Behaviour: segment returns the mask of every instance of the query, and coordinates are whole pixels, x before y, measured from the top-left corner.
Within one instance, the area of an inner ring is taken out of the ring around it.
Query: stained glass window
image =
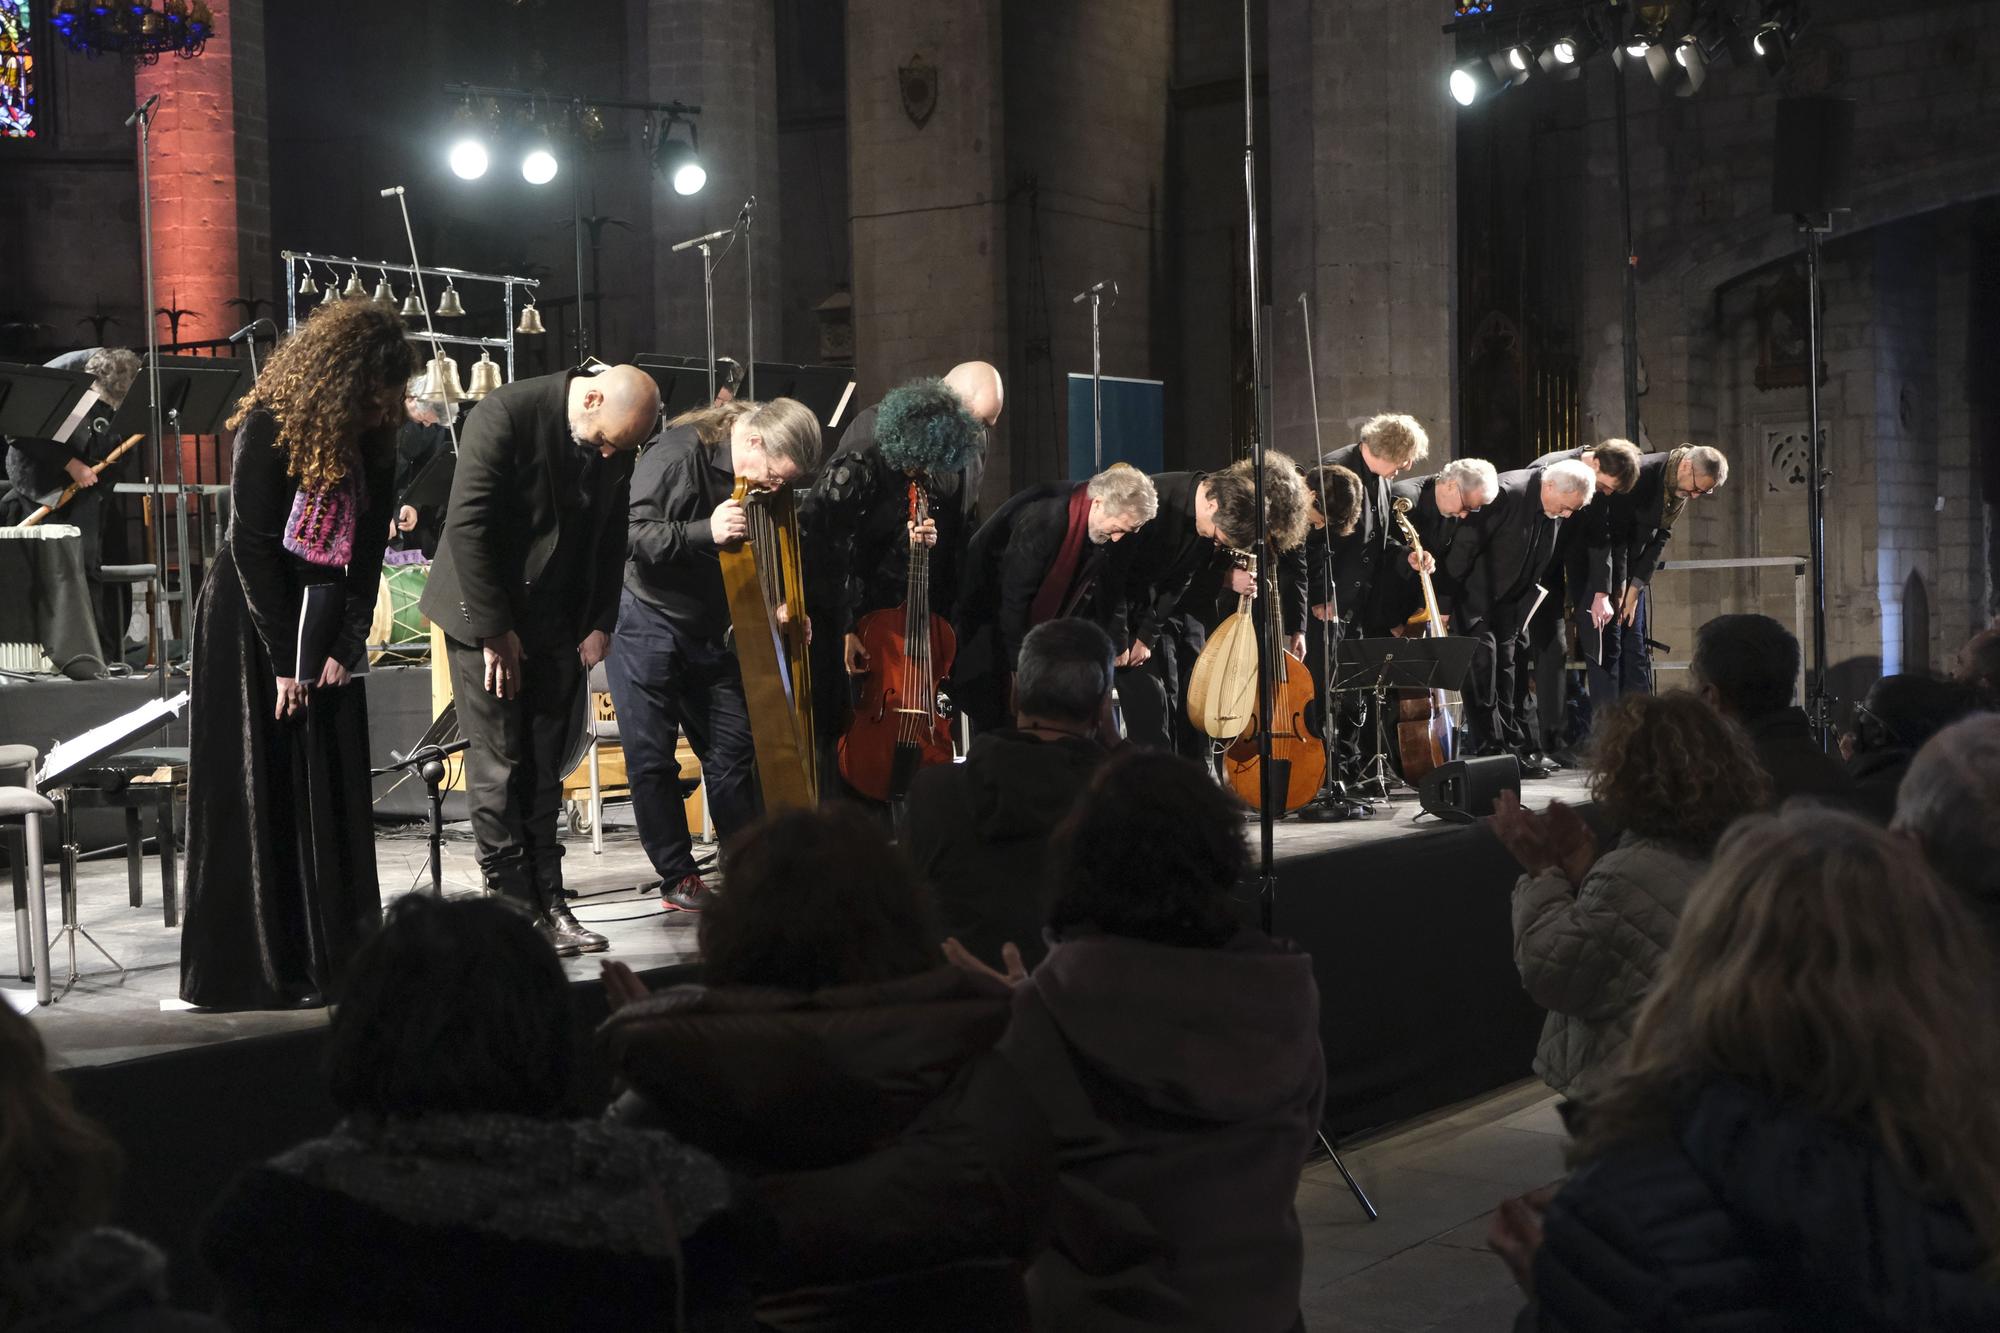
[[[30,0],[0,0],[0,138],[37,138],[38,101],[34,48],[31,26]]]

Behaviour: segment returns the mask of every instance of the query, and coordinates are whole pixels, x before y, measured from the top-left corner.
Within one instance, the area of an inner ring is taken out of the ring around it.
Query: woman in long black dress
[[[319,1005],[334,997],[347,962],[380,920],[380,899],[373,848],[367,716],[363,688],[350,674],[361,668],[394,499],[395,431],[415,357],[394,311],[358,299],[322,309],[276,351],[228,424],[236,429],[231,478],[232,516],[227,537],[200,590],[194,624],[189,803],[189,894],[183,933],[181,996],[194,1005],[219,1010]],[[321,668],[300,616],[309,585],[329,584],[337,616]]]

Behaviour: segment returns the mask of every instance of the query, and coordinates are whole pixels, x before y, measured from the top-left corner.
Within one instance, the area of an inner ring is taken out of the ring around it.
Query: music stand
[[[795,373],[788,387],[788,395],[808,406],[826,430],[836,430],[845,423],[855,387],[854,370],[847,366],[806,366],[794,368]]]
[[[795,384],[803,368],[799,365],[783,363],[769,363],[759,361],[752,368],[759,387],[759,401],[767,401],[780,397],[796,397]]]
[[[455,476],[455,455],[448,449],[440,448],[409,483],[398,503],[417,509],[440,509],[448,504],[452,483]]]
[[[1380,637],[1344,640],[1336,646],[1337,660],[1331,673],[1328,695],[1374,696],[1375,753],[1358,785],[1372,786],[1379,797],[1387,798],[1390,784],[1386,754],[1385,707],[1390,690],[1459,690],[1469,672],[1478,641],[1465,637],[1419,638]]]
[[[90,374],[34,366],[0,363],[0,435],[37,440],[66,440],[88,413],[88,408],[79,409],[94,385]]]
[[[643,354],[634,362],[656,380],[661,393],[663,418],[669,420],[687,411],[707,406],[711,402],[708,387],[708,371],[706,367],[664,364],[666,359],[655,354]]]

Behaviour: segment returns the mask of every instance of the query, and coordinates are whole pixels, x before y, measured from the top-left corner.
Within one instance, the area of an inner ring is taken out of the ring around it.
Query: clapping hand
[[[625,1006],[648,997],[651,993],[645,983],[637,977],[629,965],[618,961],[606,960],[601,963],[600,977],[605,990],[608,1009],[614,1013]]]
[[[1488,1233],[1488,1244],[1504,1261],[1523,1292],[1532,1298],[1534,1294],[1533,1260],[1543,1240],[1545,1215],[1557,1187],[1545,1186],[1524,1195],[1504,1200],[1494,1214]]]
[[[1546,812],[1538,815],[1522,806],[1517,792],[1501,792],[1486,824],[1527,873],[1536,876],[1554,868],[1575,884],[1580,884],[1597,857],[1596,836],[1573,808],[1554,801]]]
[[[995,969],[971,953],[954,937],[945,939],[941,947],[945,957],[952,965],[970,974],[1002,982],[1010,986],[1017,985],[1026,980],[1027,972],[1018,948],[1011,941],[1002,945],[1002,958],[1006,969],[1004,973]]]

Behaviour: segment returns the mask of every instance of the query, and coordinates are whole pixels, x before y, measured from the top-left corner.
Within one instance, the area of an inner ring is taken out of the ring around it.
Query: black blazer
[[[954,618],[961,648],[983,629],[997,632],[995,650],[1004,669],[1012,670],[1028,630],[1033,602],[1058,556],[1068,532],[1068,508],[1080,482],[1056,481],[1031,485],[1002,504],[971,539]],[[1087,544],[1078,561],[1077,577],[1102,579],[1107,547]],[[1087,616],[1103,601],[1093,593],[1076,611]]]
[[[1470,624],[1493,621],[1498,613],[1529,594],[1549,563],[1561,522],[1547,518],[1541,503],[1541,469],[1529,468],[1500,474],[1496,498],[1463,521],[1463,530],[1452,544],[1449,560],[1452,578],[1460,591],[1461,617]]]
[[[1118,543],[1112,557],[1124,607],[1112,614],[1114,643],[1121,651],[1138,639],[1151,645],[1163,620],[1173,613],[1198,573],[1220,567],[1224,560],[1222,548],[1196,531],[1195,504],[1203,472],[1169,472],[1153,476],[1158,498],[1158,514],[1134,535]]]
[[[567,450],[577,450],[567,419],[568,383],[576,372],[566,371],[515,382],[491,393],[468,415],[461,437],[444,530],[420,607],[451,638],[467,645],[523,627],[529,596],[564,536],[556,489]],[[571,608],[576,642],[594,630],[610,631],[615,625],[626,543],[626,516],[633,455],[624,451],[599,464],[598,489],[588,512],[587,557],[576,560],[577,586],[560,591],[560,603]],[[531,645],[550,650],[571,645]]]
[[[1451,615],[1460,601],[1460,589],[1449,558],[1463,526],[1463,519],[1442,515],[1435,499],[1436,476],[1397,480],[1390,485],[1392,499],[1408,499],[1411,503],[1409,518],[1425,551],[1432,556],[1437,566],[1431,579],[1443,613]],[[1391,549],[1390,571],[1398,587],[1391,610],[1395,618],[1405,618],[1423,605],[1419,575],[1407,565],[1407,544],[1399,533]]]
[[[1670,495],[1677,481],[1674,451],[1651,453],[1642,457],[1639,478],[1631,490],[1609,498],[1607,533],[1609,589],[1616,596],[1629,584],[1648,585],[1685,503]]]
[[[1389,562],[1391,549],[1403,546],[1390,518],[1391,493],[1388,480],[1372,474],[1363,459],[1359,442],[1324,455],[1324,464],[1349,468],[1362,482],[1362,508],[1358,524],[1347,537],[1332,539],[1336,598],[1343,618],[1351,620],[1364,616],[1375,580]]]

